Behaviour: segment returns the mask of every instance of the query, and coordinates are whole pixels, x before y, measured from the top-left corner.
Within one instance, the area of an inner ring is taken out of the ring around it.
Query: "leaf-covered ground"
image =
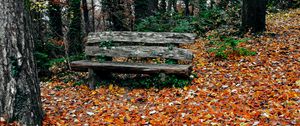
[[[99,88],[95,90],[90,90],[85,86],[73,86],[74,82],[65,83],[59,80],[53,80],[42,85],[42,93],[43,107],[46,113],[44,124],[49,125],[122,125],[126,124],[131,125],[141,125],[145,124],[158,125],[178,125],[189,124],[226,125],[300,125],[300,9],[281,13],[268,15],[267,22],[267,31],[262,35],[254,37],[242,46],[257,52],[257,56],[230,56],[228,60],[215,60],[207,53],[206,40],[198,40],[195,44],[189,47],[197,54],[194,60],[194,71],[198,74],[198,78],[193,80],[193,84],[185,88],[143,89],[135,89],[129,90],[125,87],[120,87],[112,85]]]

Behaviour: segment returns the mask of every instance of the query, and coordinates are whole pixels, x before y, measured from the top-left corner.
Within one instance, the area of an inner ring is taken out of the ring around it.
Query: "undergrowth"
[[[155,75],[147,76],[137,76],[133,78],[124,78],[114,77],[110,79],[106,80],[102,80],[99,82],[98,82],[96,86],[103,86],[111,84],[115,84],[124,87],[128,87],[133,89],[136,88],[150,88],[152,87],[160,89],[170,87],[182,88],[189,85],[191,83],[191,79],[189,78],[177,77],[179,76],[174,75],[156,74]]]
[[[242,56],[251,56],[256,55],[256,52],[243,47],[240,47],[239,44],[245,42],[250,39],[245,38],[243,39],[238,39],[231,37],[226,37],[222,36],[219,38],[214,38],[213,36],[209,36],[208,38],[210,41],[210,43],[208,43],[214,47],[210,48],[209,48],[208,52],[212,54],[215,57],[221,59],[227,59],[230,54]]]

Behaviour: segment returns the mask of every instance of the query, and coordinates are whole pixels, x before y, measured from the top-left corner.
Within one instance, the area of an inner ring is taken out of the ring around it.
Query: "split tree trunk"
[[[242,13],[242,29],[240,29],[244,32],[248,32],[250,29],[250,31],[255,33],[257,32],[261,32],[265,30],[266,20],[265,21],[266,15],[266,5],[267,1],[265,0],[243,0]]]
[[[9,122],[13,121],[17,121],[21,125],[41,125],[43,117],[43,114],[40,96],[40,89],[37,77],[36,66],[34,61],[33,54],[33,43],[32,36],[31,21],[29,11],[29,0],[2,0],[0,3],[0,18],[1,16],[0,25],[0,77],[0,118],[5,120]]]

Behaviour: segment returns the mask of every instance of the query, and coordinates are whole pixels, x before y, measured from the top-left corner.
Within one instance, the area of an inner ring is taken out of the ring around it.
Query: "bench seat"
[[[81,60],[79,61],[75,61],[71,62],[71,66],[73,70],[78,71],[88,71],[88,68],[90,68],[94,69],[98,71],[106,71],[120,73],[130,73],[145,74],[158,73],[162,73],[171,74],[171,73],[179,75],[183,75],[188,76],[192,68],[192,65],[188,65],[170,64],[152,64],[138,63],[118,62],[101,62],[86,60]]]
[[[70,63],[71,69],[75,71],[88,71],[88,83],[90,88],[94,89],[96,83],[103,79],[107,79],[111,78],[112,73],[122,73],[145,74],[173,74],[188,77],[192,70],[192,62],[194,54],[189,49],[180,48],[181,45],[186,44],[191,44],[195,42],[196,34],[188,33],[157,32],[142,32],[120,31],[107,31],[103,32],[93,32],[88,34],[87,41],[85,44],[85,55],[87,60],[74,61]],[[146,61],[146,64],[144,59],[149,60],[157,60],[162,61],[161,64],[154,63]],[[125,61],[115,61],[125,58]],[[128,62],[131,58],[135,60]]]

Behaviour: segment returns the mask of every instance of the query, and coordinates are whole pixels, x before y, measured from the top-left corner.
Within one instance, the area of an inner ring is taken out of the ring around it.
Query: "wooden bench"
[[[189,76],[192,67],[191,62],[193,58],[193,53],[186,49],[179,48],[179,44],[190,44],[194,43],[196,35],[189,33],[181,33],[159,32],[140,32],[118,31],[108,31],[106,32],[100,32],[90,33],[88,36],[88,40],[85,47],[85,54],[88,60],[75,61],[71,62],[71,68],[76,71],[88,71],[89,73],[88,82],[91,89],[95,88],[95,84],[98,79],[102,77],[102,78],[109,77],[113,73],[124,73],[147,74],[160,73],[171,74],[175,74],[180,75]],[[169,64],[163,63],[159,64],[147,63],[125,62],[126,61],[119,62],[114,59],[123,57],[128,58],[156,58],[176,61],[175,64]],[[187,64],[176,64],[181,61],[187,62]],[[103,59],[107,59],[104,61]]]

